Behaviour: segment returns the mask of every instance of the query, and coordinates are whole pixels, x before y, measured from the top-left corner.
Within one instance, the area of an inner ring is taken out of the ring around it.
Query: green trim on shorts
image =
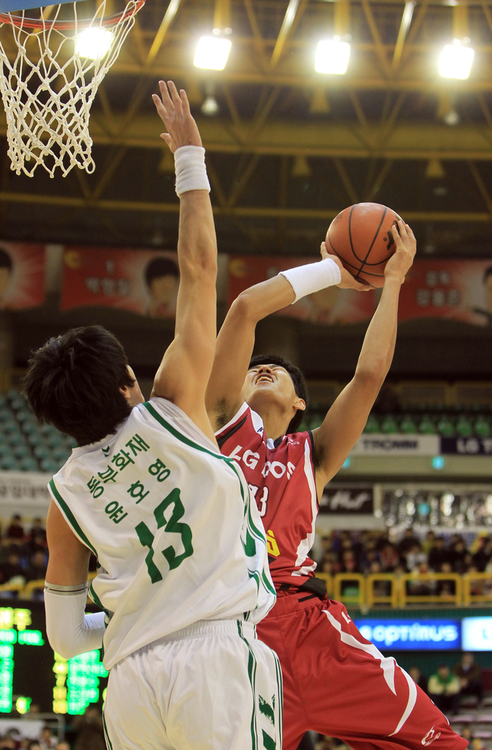
[[[237,621],[238,631],[239,636],[248,648],[248,675],[251,687],[252,693],[253,704],[251,722],[251,734],[252,750],[256,750],[259,746],[257,731],[256,704],[256,672],[257,668],[256,659],[250,645],[243,634],[243,627],[241,621]]]
[[[52,478],[49,483],[50,488],[57,501],[61,507],[66,518],[75,533],[92,552],[97,557],[97,552],[88,539],[80,527],[71,510],[58,491],[54,483],[54,479]]]
[[[104,711],[104,707],[102,713],[103,730],[108,750],[113,750],[112,744],[110,740],[109,735],[107,728]]]

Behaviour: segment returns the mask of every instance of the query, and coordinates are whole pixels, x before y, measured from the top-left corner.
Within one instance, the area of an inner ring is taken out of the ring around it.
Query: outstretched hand
[[[416,252],[416,240],[412,230],[402,219],[398,219],[392,227],[392,232],[396,246],[396,250],[386,264],[384,274],[386,280],[391,277],[396,277],[403,284],[406,274],[412,265]]]
[[[321,242],[320,252],[322,259],[330,258],[337,264],[341,272],[341,281],[337,286],[343,289],[344,288],[353,289],[359,291],[368,291],[372,289],[370,285],[357,281],[345,268],[337,255],[328,253],[325,242]]]
[[[160,134],[165,141],[173,154],[180,147],[189,145],[202,146],[200,134],[196,123],[191,114],[190,107],[186,93],[182,88],[179,93],[173,81],[168,81],[167,86],[164,81],[159,81],[160,96],[153,93],[152,97],[158,113],[168,132]]]

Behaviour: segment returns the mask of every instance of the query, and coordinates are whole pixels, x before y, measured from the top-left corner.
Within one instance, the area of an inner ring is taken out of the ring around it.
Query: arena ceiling
[[[223,0],[147,0],[116,62],[101,85],[92,109],[90,126],[97,169],[91,176],[78,169],[52,179],[39,167],[32,178],[12,172],[7,154],[5,114],[0,114],[0,236],[7,239],[102,245],[166,247],[175,244],[178,206],[173,190],[173,164],[159,135],[161,128],[150,98],[159,78],[172,79],[187,89],[207,152],[219,244],[221,252],[315,254],[331,219],[346,206],[359,201],[375,201],[392,206],[416,229],[421,253],[482,258],[492,249],[492,2],[420,0],[415,4],[385,0],[235,0],[230,1],[231,55],[224,71],[204,71],[192,66],[197,38],[213,29],[215,13],[228,10]],[[337,32],[351,35],[351,59],[346,75],[322,75],[313,71],[316,42]],[[466,81],[442,79],[437,72],[437,60],[442,47],[456,37],[469,37],[476,53],[471,75]],[[202,114],[202,103],[212,95],[219,109],[213,117]],[[413,14],[408,28],[403,20],[405,8]],[[7,48],[9,30],[4,27],[0,37]]]

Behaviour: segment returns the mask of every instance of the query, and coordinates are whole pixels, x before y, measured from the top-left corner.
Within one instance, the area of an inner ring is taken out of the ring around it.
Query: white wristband
[[[293,304],[303,297],[318,291],[327,287],[339,284],[341,280],[341,272],[336,262],[330,258],[326,258],[320,261],[281,271],[279,275],[283,275],[291,285],[295,294],[295,299]]]
[[[185,192],[196,190],[205,190],[210,192],[210,185],[206,171],[205,160],[205,149],[201,147],[191,145],[178,148],[175,153],[176,192],[179,197]]]

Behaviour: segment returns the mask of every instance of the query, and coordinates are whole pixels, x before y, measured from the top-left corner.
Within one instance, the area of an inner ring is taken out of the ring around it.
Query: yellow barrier
[[[366,578],[366,592],[365,603],[368,608],[372,608],[376,604],[389,604],[394,608],[399,607],[399,580],[394,574],[388,573],[380,573],[376,574],[369,574]],[[389,582],[390,593],[382,593],[385,588]],[[384,589],[382,586],[377,587],[380,582],[385,584]]]
[[[452,604],[456,606],[460,605],[462,601],[462,576],[456,573],[442,573],[414,574],[410,573],[401,575],[399,579],[400,591],[400,603],[404,608],[407,604],[426,603]]]
[[[334,576],[333,597],[334,599],[342,602],[347,605],[364,607],[365,603],[365,576],[357,573],[341,573]],[[343,584],[352,584],[348,586]],[[356,586],[352,586],[355,582]]]
[[[468,573],[463,576],[463,602],[464,606],[468,606],[473,603],[488,602],[492,602],[492,573],[483,573],[475,572],[473,573]]]

